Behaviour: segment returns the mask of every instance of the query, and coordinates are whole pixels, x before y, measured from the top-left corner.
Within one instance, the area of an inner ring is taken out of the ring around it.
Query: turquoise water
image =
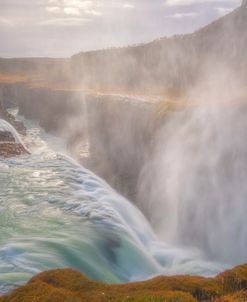
[[[65,155],[53,151],[57,149],[63,150],[63,142],[45,134],[37,125],[27,122],[28,135],[25,141],[32,154],[10,159],[0,158],[0,286],[0,292],[5,292],[14,287],[25,282],[31,277],[39,272],[55,268],[63,268],[68,267],[77,269],[93,279],[111,283],[118,283],[146,279],[159,274],[187,273],[196,274],[212,275],[223,269],[223,266],[205,261],[203,254],[196,250],[175,247],[163,242],[158,241],[148,222],[139,210],[116,192],[106,183],[91,172],[82,167]]]

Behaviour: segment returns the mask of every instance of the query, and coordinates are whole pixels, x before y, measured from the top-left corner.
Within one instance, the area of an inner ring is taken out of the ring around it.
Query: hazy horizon
[[[161,37],[192,32],[228,13],[240,5],[241,0],[162,0],[151,1],[129,0],[124,1],[102,0],[95,1],[75,0],[21,0],[22,4],[17,0],[0,0],[1,7],[0,16],[0,39],[5,42],[0,45],[0,57],[68,57],[81,51],[86,51],[104,48],[119,47],[148,42]]]

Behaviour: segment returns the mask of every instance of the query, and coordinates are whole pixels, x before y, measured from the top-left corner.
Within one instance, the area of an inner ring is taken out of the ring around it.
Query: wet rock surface
[[[27,154],[27,152],[24,147],[20,144],[15,143],[3,142],[0,141],[0,156],[7,158],[11,157],[18,156],[25,154]]]
[[[19,121],[16,120],[14,116],[9,113],[1,107],[1,103],[0,106],[0,118],[5,120],[11,124],[18,132],[19,134],[26,135],[26,129],[23,123]]]
[[[22,144],[16,142],[15,138],[11,132],[0,129],[0,156],[3,157],[7,158],[15,156],[17,156],[28,153],[27,151]],[[24,135],[26,134],[26,130],[24,125],[20,122],[15,120],[15,118],[4,109],[0,102],[0,118],[3,119],[13,126],[20,134]]]
[[[11,133],[7,131],[1,131],[0,129],[0,141],[3,142],[15,142],[15,140]]]

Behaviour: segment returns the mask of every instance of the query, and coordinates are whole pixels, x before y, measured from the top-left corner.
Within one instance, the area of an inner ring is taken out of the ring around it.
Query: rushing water
[[[126,282],[133,280],[142,280],[158,274],[188,273],[210,275],[222,270],[223,266],[205,261],[202,254],[197,251],[171,246],[163,242],[158,241],[149,224],[141,212],[127,200],[118,194],[101,179],[76,163],[67,156],[54,152],[50,145],[51,140],[57,147],[58,140],[44,134],[38,126],[26,121],[28,129],[28,134],[25,140],[32,154],[10,159],[0,158],[0,292],[5,292],[14,287],[25,282],[32,276],[38,272],[55,268],[69,267],[78,269],[91,278],[111,283]]]

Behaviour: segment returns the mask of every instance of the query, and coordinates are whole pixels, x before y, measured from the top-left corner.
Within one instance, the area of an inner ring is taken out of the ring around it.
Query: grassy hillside
[[[70,75],[69,68],[69,59],[62,59],[40,58],[0,59],[0,84],[10,84],[24,82],[28,82],[43,85],[52,85],[60,83],[61,86],[64,82],[68,83],[70,81],[69,76]]]
[[[141,91],[147,93],[173,95],[182,95],[200,82],[204,82],[213,76],[215,81],[220,80],[224,77],[229,81],[246,82],[247,58],[246,47],[247,49],[247,4],[235,10],[235,11],[192,34],[177,36],[170,38],[164,38],[152,42],[148,44],[125,48],[103,50],[91,52],[80,53],[72,57],[71,62],[71,70],[73,70],[74,79],[78,81],[83,87],[93,87],[97,89],[106,89],[111,90],[113,87],[128,91]]]
[[[79,53],[70,59],[31,58],[27,59],[0,59],[0,84],[10,80],[10,75],[15,78],[24,77],[41,86],[77,88],[96,91],[141,94],[175,96],[179,97],[198,85],[209,81],[238,82],[245,87],[247,75],[247,5],[243,4],[240,8],[192,34],[177,36],[170,38],[161,38],[150,43],[137,46],[122,48],[117,48]]]
[[[247,264],[221,274],[214,278],[207,278],[187,276],[158,277],[148,281],[119,285],[107,285],[100,283],[91,281],[77,271],[71,270],[56,270],[42,273],[30,280],[28,284],[13,291],[10,295],[0,298],[0,302],[65,302],[97,302],[104,301],[117,302],[193,302],[199,301],[204,302],[208,302],[212,301],[217,302],[241,302],[246,301],[247,295]]]

